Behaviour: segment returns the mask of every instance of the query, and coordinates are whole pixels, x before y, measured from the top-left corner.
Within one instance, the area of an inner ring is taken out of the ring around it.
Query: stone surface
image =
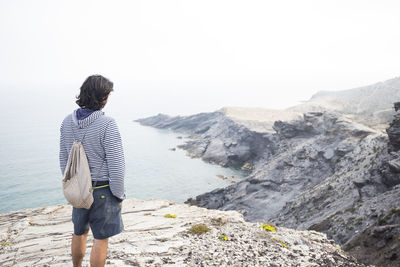
[[[180,147],[186,150],[188,155],[192,157],[198,157],[208,162],[214,163],[222,166],[240,168],[247,164],[252,165],[256,161],[267,151],[273,150],[274,140],[270,140],[268,135],[252,131],[242,125],[238,124],[231,119],[227,117],[221,112],[214,112],[210,113],[202,113],[190,116],[182,117],[171,117],[160,114],[156,116],[144,119],[136,120],[143,125],[164,129],[169,129],[190,134],[190,140]]]
[[[315,94],[307,101],[301,104],[282,110],[277,110],[262,108],[228,107],[221,109],[228,117],[254,131],[261,132],[273,132],[272,127],[275,121],[282,121],[286,122],[301,118],[302,114],[309,112],[315,112],[334,111],[351,119],[376,129],[384,130],[392,119],[395,113],[393,108],[393,101],[400,101],[400,76],[389,80],[353,89],[337,91],[321,91]],[[396,108],[400,108],[399,103]]]
[[[285,110],[285,112],[299,112],[303,113],[311,111],[334,111],[350,118],[354,121],[360,122],[371,127],[378,128],[383,130],[392,119],[395,113],[393,108],[393,102],[400,99],[400,76],[392,79],[382,82],[347,90],[337,91],[321,91],[312,96],[312,98],[304,103],[298,105]]]
[[[147,125],[171,129],[178,128],[190,134],[191,140],[181,147],[190,152],[201,151],[190,155],[202,158],[226,166],[239,167],[250,166],[251,173],[245,179],[225,188],[220,188],[189,199],[186,203],[212,209],[229,210],[236,210],[242,213],[247,221],[270,221],[282,226],[295,228],[301,230],[310,229],[323,232],[340,244],[344,245],[369,237],[355,238],[362,233],[369,235],[368,229],[382,225],[382,214],[400,206],[400,193],[397,186],[400,182],[400,174],[398,170],[400,154],[393,144],[394,138],[389,135],[395,131],[388,130],[389,138],[380,130],[368,127],[336,112],[323,111],[305,113],[301,119],[274,122],[273,128],[276,132],[259,133],[251,130],[220,112],[201,114],[185,117],[169,117],[165,124],[154,118],[140,121]],[[391,249],[392,243],[381,241],[375,250],[394,254],[383,262],[368,252],[364,258],[353,251],[362,261],[369,263],[375,259],[380,266],[397,264],[396,250]],[[250,157],[236,152],[232,147],[243,148]],[[223,157],[233,159],[242,158],[241,164],[234,164]],[[194,118],[198,118],[200,124],[192,124]],[[198,127],[206,130],[196,135]],[[400,115],[396,115],[393,125],[399,120]],[[254,149],[256,143],[261,149]],[[357,246],[362,252],[366,250]],[[205,123],[211,127],[203,127]]]
[[[399,151],[400,149],[400,114],[396,114],[395,117],[395,118],[390,124],[389,128],[386,129],[386,131],[388,135],[390,143],[390,150],[393,151]]]
[[[269,232],[258,227],[262,224],[245,222],[241,214],[234,211],[227,211],[210,210],[182,204],[178,205],[168,201],[155,199],[146,201],[133,199],[124,201],[123,210],[124,232],[110,239],[106,266],[328,266],[364,266],[345,253],[323,234],[312,231],[297,231],[276,226],[276,232]],[[62,205],[33,209],[21,210],[0,215],[0,266],[71,266],[70,243],[73,226],[71,222],[71,206]],[[188,229],[192,226],[200,223],[209,227],[211,231],[201,235],[189,234]],[[89,253],[93,240],[89,233],[88,249],[82,266],[89,266]],[[178,216],[175,218],[167,218],[163,216],[168,213]]]
[[[270,220],[277,217],[286,203],[302,192],[329,178],[337,172],[336,167],[341,169],[354,165],[353,157],[363,157],[369,153],[365,148],[376,142],[371,140],[378,140],[383,139],[371,129],[350,122],[333,114],[327,113],[310,113],[305,115],[303,120],[285,123],[278,126],[290,130],[292,134],[288,134],[288,130],[282,130],[277,129],[277,133],[267,136],[266,140],[275,140],[273,150],[265,151],[254,165],[254,170],[246,179],[236,184],[223,189],[217,189],[213,191],[188,200],[189,203],[210,208],[218,208],[224,210],[243,210],[246,220],[252,221],[262,219]],[[291,128],[286,125],[296,125]],[[361,129],[365,133],[360,135]],[[351,155],[345,158],[346,153]],[[366,138],[369,133],[371,137]],[[355,186],[350,182],[351,187]]]

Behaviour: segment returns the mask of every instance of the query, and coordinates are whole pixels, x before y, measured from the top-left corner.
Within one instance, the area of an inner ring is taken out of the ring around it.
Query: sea
[[[65,105],[66,99],[53,94],[38,96],[33,92],[25,92],[3,98],[0,115],[1,124],[0,129],[0,213],[29,208],[60,204],[66,204],[62,191],[62,175],[59,165],[59,128],[63,118],[79,106],[70,101]],[[226,168],[188,157],[184,151],[176,147],[188,140],[187,134],[174,132],[170,130],[158,129],[141,125],[133,121],[139,117],[137,113],[128,111],[130,106],[115,108],[111,105],[104,113],[116,119],[122,138],[126,164],[125,186],[127,198],[146,199],[166,199],[178,203],[182,203],[189,198],[212,190],[230,185],[233,179],[237,181],[244,178],[248,174],[243,171]],[[155,107],[154,115],[162,111]],[[230,177],[230,179],[220,179],[221,176]]]

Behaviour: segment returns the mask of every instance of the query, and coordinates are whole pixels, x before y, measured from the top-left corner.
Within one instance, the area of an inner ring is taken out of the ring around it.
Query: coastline
[[[141,124],[158,128],[189,133],[189,139],[180,147],[187,151],[189,156],[226,167],[247,168],[253,172],[241,181],[223,188],[219,188],[188,199],[185,203],[210,209],[226,210],[236,210],[242,213],[247,222],[270,221],[280,226],[303,230],[314,230],[325,233],[336,242],[364,263],[386,266],[395,266],[399,263],[400,213],[400,189],[399,180],[400,166],[399,135],[400,115],[396,115],[388,130],[389,137],[380,130],[381,124],[376,130],[336,112],[329,111],[304,113],[302,118],[290,121],[275,121],[272,127],[275,132],[256,132],[248,128],[239,121],[234,120],[220,111],[175,117],[160,114],[156,116],[138,120]]]
[[[129,119],[120,122],[120,128],[123,138],[126,157],[126,169],[125,186],[127,197],[140,199],[159,198],[182,203],[188,198],[217,188],[226,186],[230,184],[228,180],[219,179],[216,175],[232,176],[241,179],[242,174],[230,169],[223,168],[205,163],[198,159],[194,160],[186,156],[184,151],[177,148],[175,152],[168,149],[182,144],[184,140],[177,139],[178,134],[139,125]],[[62,204],[66,204],[61,188],[62,177],[59,166],[58,157],[59,138],[57,130],[47,134],[53,141],[45,142],[43,147],[38,148],[36,144],[30,144],[28,136],[33,135],[40,135],[42,129],[38,126],[23,132],[14,131],[25,141],[14,145],[12,140],[5,139],[4,151],[10,150],[10,156],[5,156],[0,164],[2,168],[1,179],[8,186],[0,188],[0,213],[23,209]],[[11,136],[15,129],[7,130],[3,133]],[[44,151],[37,157],[31,155],[42,150]]]

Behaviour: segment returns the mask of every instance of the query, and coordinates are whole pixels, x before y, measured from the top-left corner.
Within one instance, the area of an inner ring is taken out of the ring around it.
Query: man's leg
[[[86,244],[88,232],[84,233],[86,234],[81,235],[77,235],[73,234],[71,247],[73,266],[76,267],[80,267],[82,263],[82,261],[86,251]]]
[[[90,257],[90,263],[91,267],[103,267],[105,264],[107,254],[108,242],[108,238],[104,239],[94,239]]]

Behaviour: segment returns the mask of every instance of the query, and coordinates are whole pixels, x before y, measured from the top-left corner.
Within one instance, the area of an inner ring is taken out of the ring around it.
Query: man
[[[94,202],[89,209],[73,208],[72,219],[74,226],[74,232],[71,246],[73,266],[81,266],[86,250],[86,243],[89,227],[93,233],[94,241],[90,257],[90,266],[105,266],[108,244],[108,238],[122,232],[123,226],[121,215],[122,202],[126,197],[124,191],[125,162],[121,138],[118,128],[114,119],[104,115],[101,110],[107,102],[109,95],[113,89],[113,82],[100,75],[92,75],[87,78],[82,85],[76,102],[80,107],[63,120],[60,130],[60,167],[63,174],[65,170],[71,146],[75,140],[82,142],[87,156],[92,179]]]

